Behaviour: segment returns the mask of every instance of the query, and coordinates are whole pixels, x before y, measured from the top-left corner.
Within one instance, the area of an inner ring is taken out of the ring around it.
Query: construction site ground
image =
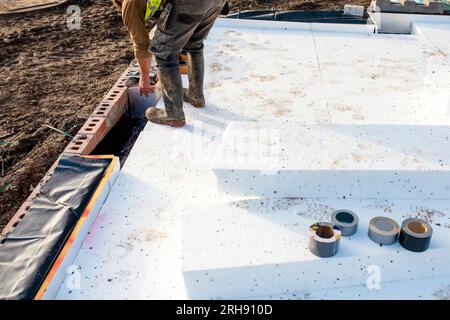
[[[17,209],[70,141],[69,135],[75,134],[104,95],[117,79],[133,58],[131,45],[119,15],[110,0],[72,0],[61,6],[38,11],[0,16],[0,132],[0,231],[4,227]],[[349,1],[343,0],[328,0],[242,1],[230,1],[232,11],[263,8],[280,9],[325,9],[342,7],[348,3],[369,6],[370,0]],[[67,7],[74,4],[81,7],[81,28],[70,30],[67,25],[67,18],[71,15],[67,11]],[[64,131],[65,135],[49,127]]]
[[[97,1],[71,1],[59,7],[20,14],[0,16],[0,129],[0,230],[4,226],[59,155],[71,139],[67,136],[49,128],[45,125],[60,129],[70,135],[76,133],[104,95],[114,83],[133,58],[133,54],[120,17],[108,0]],[[81,8],[81,29],[69,30],[66,24],[67,16],[67,7],[71,4],[78,4]]]
[[[186,127],[174,128],[146,123],[110,191],[78,250],[67,263],[80,269],[80,285],[75,289],[70,276],[56,283],[49,299],[276,299],[446,299],[450,286],[448,263],[450,259],[449,209],[450,153],[448,149],[450,115],[448,111],[450,21],[448,17],[420,17],[407,15],[412,21],[414,34],[377,34],[373,25],[359,25],[223,19],[218,20],[205,43],[205,109],[197,109],[185,102]],[[433,239],[428,251],[419,254],[404,249],[400,243],[379,246],[367,236],[370,220],[376,216],[387,216],[399,222],[409,218],[421,218],[432,225]],[[341,239],[340,250],[332,259],[320,259],[308,250],[308,227],[318,221],[328,221],[333,212],[344,207],[360,216],[357,234]],[[367,276],[377,269],[378,280]],[[130,109],[140,109],[139,103],[130,103]],[[376,291],[368,279],[379,284]],[[163,108],[165,103],[160,99],[156,106]]]

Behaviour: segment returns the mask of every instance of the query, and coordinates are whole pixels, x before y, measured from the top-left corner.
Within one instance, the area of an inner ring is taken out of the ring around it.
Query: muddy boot
[[[151,122],[158,124],[168,125],[174,127],[183,127],[185,124],[185,118],[181,119],[177,118],[169,117],[166,111],[162,109],[153,107],[152,107],[148,109],[147,108],[146,115],[147,119]]]
[[[203,92],[204,72],[204,60],[203,51],[199,51],[201,52],[188,53],[188,67],[189,89],[183,89],[183,97],[184,101],[189,103],[197,108],[201,108],[205,107],[205,100]]]
[[[160,83],[165,107],[165,111],[157,108],[149,108],[146,113],[147,119],[153,123],[169,125],[173,127],[182,127],[185,123],[185,116],[183,110],[183,90],[181,76],[178,66],[168,67],[159,66],[158,71],[158,76]]]

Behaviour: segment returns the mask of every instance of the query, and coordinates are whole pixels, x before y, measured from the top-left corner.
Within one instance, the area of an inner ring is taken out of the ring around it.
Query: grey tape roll
[[[389,245],[394,243],[397,241],[400,230],[400,228],[397,222],[387,217],[376,217],[370,220],[368,234],[370,239],[375,242],[382,245]]]
[[[321,223],[316,223],[310,226],[309,231],[309,250],[315,255],[321,257],[329,257],[333,256],[338,253],[341,234],[339,228],[331,223],[323,222],[319,222]]]
[[[429,223],[420,219],[410,218],[403,221],[400,233],[399,240],[400,244],[406,249],[410,251],[417,252],[421,252],[426,251],[429,247],[431,240],[433,230]]]
[[[331,222],[339,227],[339,228],[341,232],[342,236],[350,236],[356,233],[359,220],[357,215],[353,212],[348,210],[337,210],[332,214],[331,218]]]

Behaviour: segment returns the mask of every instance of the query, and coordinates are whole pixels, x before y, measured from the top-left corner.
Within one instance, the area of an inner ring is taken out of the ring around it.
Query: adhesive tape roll
[[[333,256],[337,253],[339,249],[339,245],[341,234],[339,227],[331,223],[323,222],[319,222],[321,223],[316,223],[310,226],[309,231],[309,250],[315,255],[321,257],[329,257]]]
[[[417,252],[421,252],[426,251],[429,247],[431,240],[433,230],[430,224],[420,219],[410,218],[403,221],[400,233],[399,240],[400,244],[406,249],[410,251]]]
[[[370,239],[375,242],[382,245],[389,245],[394,243],[397,241],[400,230],[398,223],[392,219],[385,217],[376,217],[370,220],[368,234]]]
[[[339,229],[341,232],[342,236],[350,236],[356,233],[359,220],[357,215],[353,212],[348,210],[337,210],[332,214],[331,218],[331,222],[339,227]]]

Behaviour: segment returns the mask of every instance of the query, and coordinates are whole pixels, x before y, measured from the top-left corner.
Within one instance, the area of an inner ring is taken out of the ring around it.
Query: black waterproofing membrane
[[[112,159],[94,159],[63,155],[60,159],[54,173],[38,195],[33,201],[28,212],[15,228],[4,238],[0,242],[0,299],[21,299],[30,300],[34,298],[47,274],[87,205],[101,180]]]
[[[272,21],[286,21],[295,22],[318,23],[334,23],[357,24],[367,24],[368,16],[363,17],[344,15],[343,11],[330,11],[326,10],[310,11],[291,11],[255,10],[251,10],[249,11],[244,11],[228,15],[226,18],[237,19],[265,20]]]
[[[148,121],[146,117],[140,118],[134,118],[131,114],[130,110],[127,110],[117,123],[108,133],[90,154],[95,155],[113,154],[119,157],[121,165],[123,165],[131,151],[137,139],[144,128]]]

